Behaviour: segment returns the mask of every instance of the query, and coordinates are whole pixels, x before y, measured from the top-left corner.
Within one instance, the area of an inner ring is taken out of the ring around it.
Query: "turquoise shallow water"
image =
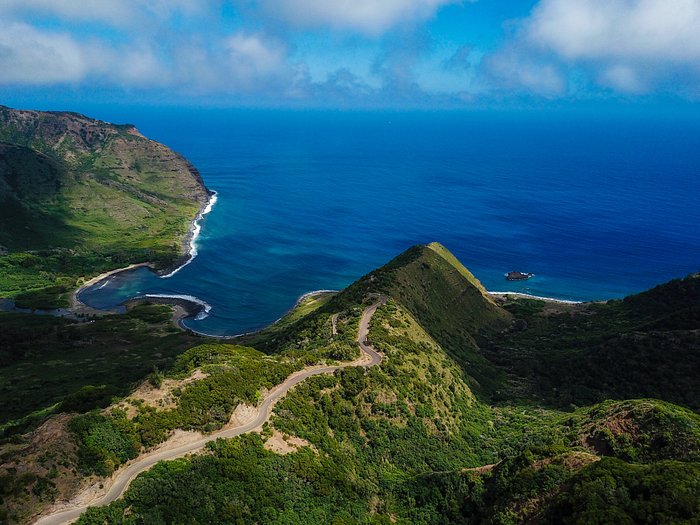
[[[212,306],[208,318],[186,321],[191,328],[211,334],[229,335],[257,329],[277,319],[302,293],[317,289],[340,289],[414,244],[439,240],[455,253],[490,290],[512,290],[565,299],[586,300],[620,297],[700,269],[700,124],[687,120],[570,116],[552,114],[368,113],[269,111],[104,110],[101,119],[135,123],[143,133],[180,151],[200,169],[207,185],[219,193],[218,203],[204,221],[196,259],[171,278],[161,279],[144,269],[117,276],[82,294],[82,300],[95,307],[112,306],[132,296],[148,293],[184,294],[198,297]],[[523,283],[506,282],[503,274],[511,269],[536,273],[535,278]]]

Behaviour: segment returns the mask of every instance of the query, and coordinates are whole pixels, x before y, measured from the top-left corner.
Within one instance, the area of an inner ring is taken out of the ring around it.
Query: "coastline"
[[[242,337],[256,334],[276,324],[300,305],[303,301],[316,296],[332,293],[338,293],[337,290],[322,289],[304,293],[296,300],[294,305],[286,311],[283,315],[273,322],[259,329],[234,335],[217,335],[209,334],[191,328],[184,325],[184,320],[194,317],[197,319],[200,314],[201,310],[194,313],[187,313],[187,315],[177,316],[175,322],[181,329],[201,336],[222,340],[232,340]],[[206,302],[193,296],[180,296],[163,294],[158,297],[164,300],[159,304],[178,304],[174,301],[188,301],[192,304],[196,305],[207,304]],[[143,297],[153,297],[157,294]],[[174,302],[168,302],[169,299]],[[200,318],[202,320],[206,315]],[[206,310],[207,315],[209,310]]]
[[[197,256],[196,241],[201,231],[201,221],[213,208],[218,198],[218,192],[208,189],[209,198],[191,222],[182,244],[184,253],[168,269],[157,271],[152,262],[135,263],[130,265],[105,272],[88,280],[70,294],[68,310],[72,313],[93,314],[103,315],[117,312],[113,310],[102,310],[93,308],[80,301],[79,294],[85,290],[116,274],[129,271],[141,267],[148,267],[162,278],[169,278],[186,266]]]
[[[124,301],[124,306],[128,309],[144,304],[157,304],[171,306],[173,310],[172,322],[176,328],[194,333],[195,332],[186,328],[182,323],[185,319],[192,318],[196,318],[201,315],[205,315],[211,307],[203,301],[191,296],[162,295],[156,294],[151,295],[141,296]],[[197,334],[201,336],[207,334]]]
[[[285,311],[283,315],[271,324],[257,330],[233,335],[215,335],[201,332],[185,326],[184,321],[192,318],[199,320],[206,318],[212,308],[207,302],[194,296],[181,294],[148,294],[132,298],[124,302],[121,309],[102,310],[93,308],[82,302],[79,297],[81,292],[119,273],[133,270],[142,267],[148,267],[162,279],[170,278],[194,260],[197,255],[197,240],[201,233],[203,220],[212,210],[218,199],[218,191],[207,190],[209,197],[192,220],[182,243],[184,253],[168,269],[156,270],[152,262],[137,263],[105,272],[86,281],[70,295],[70,305],[66,312],[74,316],[85,315],[105,315],[118,313],[126,308],[147,302],[170,305],[174,307],[173,323],[181,329],[201,336],[224,340],[230,340],[255,334],[277,323],[307,299],[320,295],[339,292],[336,290],[324,289],[307,292],[299,296],[292,307]],[[585,302],[547,297],[512,291],[486,291],[491,298],[504,300],[510,297],[531,299],[567,305],[576,305]]]
[[[93,308],[87,305],[80,300],[79,295],[84,290],[110,278],[111,276],[138,268],[145,267],[153,268],[152,263],[148,262],[142,263],[135,263],[125,267],[119,268],[105,272],[88,280],[71,293],[69,300],[69,310],[75,313],[98,313],[102,315],[106,313],[112,313],[112,310],[101,310]]]
[[[509,296],[513,296],[520,298],[539,300],[556,303],[573,305],[582,304],[587,301],[579,301],[560,299],[529,294],[521,292],[505,291],[487,291],[488,295],[494,298],[500,298],[505,299]]]
[[[201,222],[204,217],[211,212],[218,199],[218,193],[214,190],[209,190],[209,198],[204,206],[200,208],[196,216],[190,223],[188,231],[183,240],[183,255],[170,268],[157,272],[160,277],[164,279],[172,277],[183,268],[191,263],[198,254],[196,243],[197,239],[201,233]]]
[[[290,312],[297,307],[304,301],[313,297],[333,293],[339,293],[339,290],[323,289],[308,292],[301,295],[296,301],[293,307],[288,310],[285,314],[276,321],[277,322]]]

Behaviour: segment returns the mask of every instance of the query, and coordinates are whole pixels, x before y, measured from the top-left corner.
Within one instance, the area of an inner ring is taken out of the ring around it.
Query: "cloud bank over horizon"
[[[0,88],[5,93],[28,88],[35,91],[126,92],[137,99],[172,97],[181,100],[212,97],[224,104],[351,106],[466,106],[486,100],[531,99],[554,100],[639,99],[670,96],[693,103],[700,98],[700,0],[530,0],[508,6],[488,0],[334,0],[83,0],[3,0],[0,4]]]

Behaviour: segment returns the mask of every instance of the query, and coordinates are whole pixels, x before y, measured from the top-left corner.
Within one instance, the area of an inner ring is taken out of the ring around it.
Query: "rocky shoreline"
[[[176,327],[194,333],[194,332],[183,325],[183,320],[191,318],[195,318],[200,315],[205,311],[205,306],[193,300],[177,297],[163,297],[145,296],[127,300],[122,304],[129,310],[135,307],[146,304],[152,304],[165,305],[173,307],[173,322]]]
[[[216,191],[205,188],[208,194],[208,199],[200,208],[196,215],[191,221],[186,235],[183,237],[181,250],[182,254],[175,260],[173,264],[164,269],[155,271],[161,278],[169,278],[193,260],[197,253],[195,243],[201,228],[199,223],[211,210],[216,202],[218,194]]]
[[[148,262],[134,264],[106,272],[90,279],[83,284],[71,294],[69,311],[74,314],[82,313],[95,315],[113,313],[117,313],[112,310],[100,310],[89,307],[80,301],[79,294],[86,289],[95,285],[116,274],[133,270],[140,267],[148,267],[163,279],[173,275],[183,267],[190,263],[196,254],[195,242],[200,230],[199,222],[211,209],[216,200],[217,192],[205,188],[209,198],[200,208],[194,219],[190,220],[190,225],[182,241],[182,254],[168,267],[161,269],[156,269],[152,263]]]

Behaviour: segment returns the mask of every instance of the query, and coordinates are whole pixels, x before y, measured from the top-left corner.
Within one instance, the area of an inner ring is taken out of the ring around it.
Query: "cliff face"
[[[113,175],[127,179],[134,183],[144,183],[143,178],[154,173],[171,173],[171,179],[178,181],[178,191],[173,191],[172,196],[190,198],[201,203],[206,202],[208,195],[200,174],[189,161],[166,146],[145,137],[131,124],[116,125],[86,117],[77,113],[18,110],[0,106],[0,142],[24,146],[64,161],[73,171],[90,173],[90,167],[101,171],[107,168]],[[84,165],[89,160],[94,161],[92,166]],[[108,163],[111,156],[115,162]]]
[[[8,297],[49,286],[73,286],[76,277],[85,276],[126,263],[151,261],[162,267],[172,264],[183,253],[189,225],[210,196],[199,173],[188,160],[166,146],[146,138],[132,125],[115,125],[72,113],[15,110],[0,105],[0,254],[6,254],[0,262],[6,272],[0,283],[0,296]],[[43,251],[39,261],[33,259],[39,250]]]

